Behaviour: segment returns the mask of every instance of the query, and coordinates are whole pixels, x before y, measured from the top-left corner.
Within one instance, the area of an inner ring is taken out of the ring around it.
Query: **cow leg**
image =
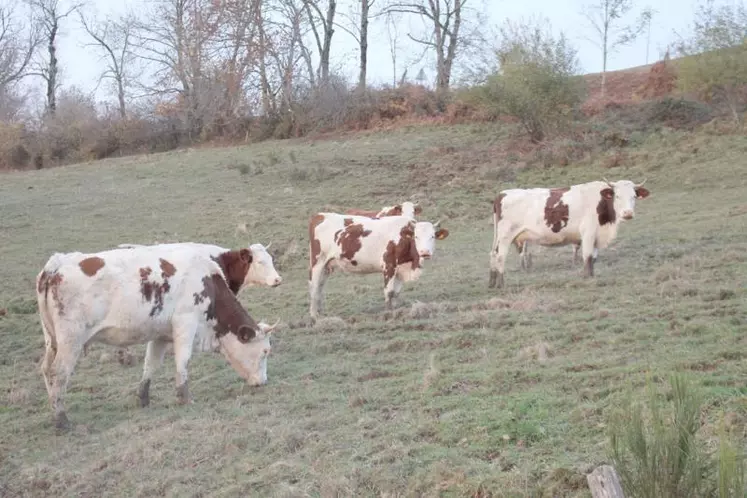
[[[310,301],[310,315],[312,319],[316,320],[322,311],[323,303],[323,289],[330,272],[326,269],[326,261],[320,258],[317,262],[316,266],[311,269],[309,285]]]
[[[594,238],[585,237],[582,239],[581,250],[584,263],[584,276],[589,278],[594,276],[593,265],[594,267],[595,242]]]
[[[41,370],[45,383],[46,388],[49,396],[51,396],[52,388],[52,365],[57,353],[56,344],[53,338],[48,332],[43,322],[42,327],[45,339],[45,354],[41,366]]]
[[[188,386],[188,364],[191,358],[195,336],[196,326],[190,322],[181,324],[176,322],[173,326],[174,332],[174,353],[176,368],[176,391],[177,399],[180,404],[186,404],[191,402]]]
[[[579,252],[581,248],[581,244],[574,244],[573,249],[573,263],[574,265],[578,264],[580,260],[579,256]]]
[[[520,244],[516,241],[514,241],[514,244],[516,248],[519,255],[520,265],[521,269],[524,270],[526,269],[526,263],[525,252],[527,248],[527,243]]]
[[[162,364],[166,348],[168,343],[161,340],[154,340],[147,343],[143,375],[138,390],[139,403],[141,407],[147,407],[149,404],[149,390],[153,374]]]
[[[403,282],[395,275],[387,282],[385,281],[385,288],[384,290],[385,302],[387,309],[391,309],[394,307],[394,303],[400,293],[403,286]]]
[[[521,257],[521,267],[527,271],[531,271],[532,265],[532,256],[529,250],[528,241],[524,241],[521,246],[516,245],[519,249]]]
[[[64,430],[69,428],[69,422],[66,415],[63,398],[64,398],[69,380],[73,373],[75,365],[82,350],[82,345],[72,344],[67,341],[57,343],[57,351],[51,363],[51,367],[47,372],[46,376],[49,387],[49,401],[54,413],[54,419],[56,428]]]
[[[504,273],[506,256],[510,245],[509,240],[504,239],[500,239],[497,245],[491,253],[491,257],[490,264],[491,268],[490,273],[489,287],[494,288],[492,287],[502,288],[504,284]]]

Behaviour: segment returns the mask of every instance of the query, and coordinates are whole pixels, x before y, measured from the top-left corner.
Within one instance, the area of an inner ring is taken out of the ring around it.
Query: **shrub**
[[[578,66],[576,52],[563,35],[555,39],[548,27],[539,22],[532,22],[515,24],[507,22],[500,31],[500,40],[497,54],[500,64],[500,70],[489,78],[481,93],[481,99],[484,105],[498,114],[502,113],[518,118],[533,142],[541,142],[548,132],[566,120],[575,106],[581,102],[582,93],[581,80],[575,76]]]
[[[704,123],[708,121],[712,118],[712,110],[706,105],[696,101],[679,98],[666,97],[646,104],[644,108],[645,119],[649,122],[664,124],[673,128],[682,128],[689,129],[698,124]]]
[[[625,398],[622,409],[611,419],[609,427],[610,435],[611,459],[620,476],[626,496],[648,498],[682,498],[707,496],[709,464],[704,448],[696,439],[696,434],[700,427],[701,398],[699,393],[682,376],[674,375],[670,378],[671,393],[667,397],[672,400],[664,407],[651,382],[647,383],[645,407],[632,402],[630,394]]]
[[[668,59],[669,58],[659,61],[652,65],[645,83],[636,91],[636,96],[646,99],[660,98],[671,94],[677,83],[677,75]]]
[[[747,101],[747,9],[742,2],[716,7],[713,0],[707,0],[697,10],[690,39],[682,41],[678,48],[680,54],[689,56],[680,60],[678,68],[680,88],[686,92],[692,92],[709,102],[723,103],[727,105],[735,122],[740,123],[740,112]]]

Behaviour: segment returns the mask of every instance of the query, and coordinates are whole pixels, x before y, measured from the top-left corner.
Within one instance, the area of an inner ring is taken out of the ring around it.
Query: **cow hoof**
[[[139,387],[138,392],[140,407],[143,408],[149,406],[149,390],[151,379],[146,380],[141,382]]]
[[[490,288],[494,288],[496,285],[498,273],[497,271],[491,271],[488,286]]]
[[[188,388],[188,384],[186,382],[182,385],[177,387],[177,399],[178,403],[182,405],[189,404],[192,402],[189,392]]]
[[[55,427],[58,431],[68,431],[70,427],[70,424],[65,412],[60,412],[56,414],[54,421]]]

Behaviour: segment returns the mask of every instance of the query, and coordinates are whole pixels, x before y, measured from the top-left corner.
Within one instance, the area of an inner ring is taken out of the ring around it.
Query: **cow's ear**
[[[414,210],[414,214],[416,215],[420,215],[422,212],[422,207],[419,205],[415,205]]]
[[[613,189],[608,187],[601,190],[601,195],[603,199],[609,200],[614,198],[614,191]]]
[[[236,335],[239,341],[243,343],[247,343],[251,341],[256,335],[256,331],[252,328],[246,325],[241,325]]]
[[[435,235],[437,240],[442,240],[448,237],[449,233],[450,232],[446,229],[442,228],[437,231]]]
[[[636,187],[635,188],[636,196],[639,198],[643,199],[649,196],[650,193],[646,188],[638,186]]]
[[[246,262],[247,263],[251,263],[253,259],[252,253],[250,249],[244,248],[240,250],[240,258],[241,260]]]

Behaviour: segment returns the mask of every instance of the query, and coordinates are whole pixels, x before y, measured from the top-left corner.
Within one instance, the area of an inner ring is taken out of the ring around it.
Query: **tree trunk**
[[[122,120],[126,119],[126,109],[125,94],[124,85],[121,74],[117,76],[117,90],[119,106],[119,113]]]
[[[266,50],[264,25],[261,8],[258,5],[257,12],[257,16],[259,43],[259,69],[260,77],[261,97],[263,116],[268,117],[271,111],[269,82],[267,77],[266,58]]]
[[[56,91],[58,67],[58,61],[56,57],[56,46],[55,46],[58,27],[56,19],[52,23],[52,28],[49,33],[48,45],[49,61],[49,71],[47,79],[47,87],[46,91],[47,103],[47,108],[50,115],[54,116],[56,112]]]
[[[322,51],[320,55],[321,61],[321,78],[323,83],[327,83],[329,79],[329,70],[330,56],[331,42],[334,31],[333,25],[336,6],[336,0],[329,0],[327,13],[326,16],[324,39]]]
[[[367,52],[368,44],[367,37],[369,18],[368,20],[369,8],[369,0],[361,0],[360,40],[360,66],[358,88],[361,93],[365,92],[366,86],[367,58]]]
[[[623,490],[616,472],[614,468],[608,465],[604,465],[595,469],[592,473],[587,475],[587,482],[593,498],[624,498]]]

